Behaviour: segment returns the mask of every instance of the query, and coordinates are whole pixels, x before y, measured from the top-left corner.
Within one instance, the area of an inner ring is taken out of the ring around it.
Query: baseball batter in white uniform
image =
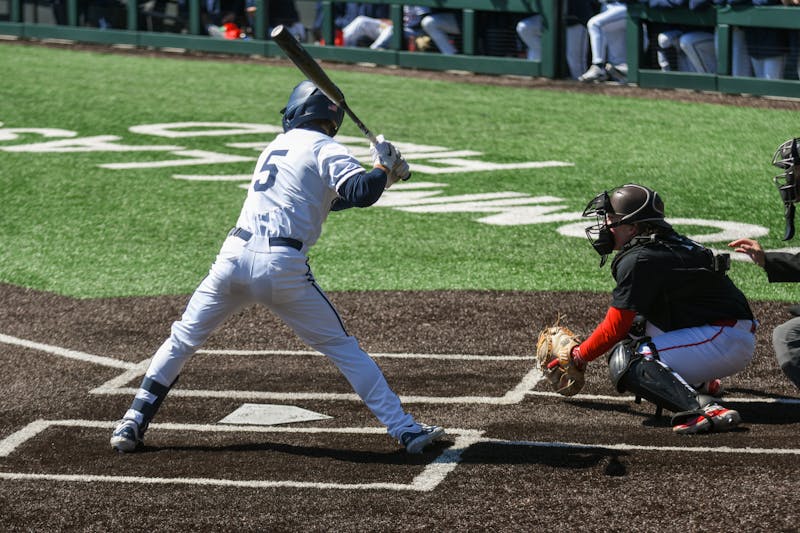
[[[281,318],[308,345],[327,356],[338,368],[375,416],[409,453],[417,453],[444,434],[443,428],[418,423],[403,408],[397,395],[392,391],[376,363],[361,349],[357,340],[348,334],[336,310],[315,281],[305,255],[319,237],[322,225],[331,210],[369,206],[377,201],[386,187],[410,176],[408,165],[394,146],[380,137],[371,149],[376,168],[367,172],[347,149],[333,139],[343,120],[343,110],[334,104],[309,81],[304,81],[294,89],[283,112],[283,132],[260,155],[236,227],[231,230],[208,274],[193,294],[181,319],[172,325],[171,335],[156,352],[130,408],[114,431],[110,441],[112,447],[121,452],[132,452],[142,443],[144,432],[187,361],[225,319],[244,306],[256,303],[264,305]]]

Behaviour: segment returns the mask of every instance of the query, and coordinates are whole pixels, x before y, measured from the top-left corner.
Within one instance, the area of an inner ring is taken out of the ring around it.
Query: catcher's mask
[[[793,238],[795,230],[794,224],[795,204],[800,198],[800,164],[800,155],[798,155],[798,137],[786,141],[778,147],[773,157],[773,165],[783,170],[783,173],[774,177],[774,181],[784,205],[786,226],[783,240],[787,241]]]
[[[335,136],[344,119],[344,110],[329,99],[310,80],[305,80],[294,88],[285,108],[280,111],[283,115],[282,125],[285,132],[313,121],[326,121],[332,124],[331,137]]]
[[[591,200],[583,212],[582,217],[596,216],[596,223],[586,228],[586,235],[594,249],[601,256],[600,267],[604,265],[608,256],[614,249],[615,244],[613,235],[609,229],[625,224],[634,224],[643,222],[670,227],[664,219],[664,204],[658,193],[646,187],[635,184],[627,184],[608,191],[604,191]],[[608,215],[618,215],[620,219],[610,224],[608,220]]]

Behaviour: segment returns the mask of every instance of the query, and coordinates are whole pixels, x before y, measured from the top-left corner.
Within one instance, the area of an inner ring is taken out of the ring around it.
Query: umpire
[[[783,143],[777,150],[773,158],[773,165],[783,170],[784,174],[774,177],[784,203],[786,216],[786,229],[784,240],[790,240],[794,235],[794,216],[795,204],[800,197],[798,190],[800,183],[800,160],[797,146],[800,138],[794,138]],[[734,241],[728,244],[738,252],[747,254],[754,262],[765,270],[769,282],[800,282],[800,254],[795,254],[780,252],[765,252],[759,243],[752,239],[743,238]],[[773,332],[773,344],[778,362],[782,370],[795,386],[800,388],[800,307],[792,306],[789,311],[796,316],[775,328]]]

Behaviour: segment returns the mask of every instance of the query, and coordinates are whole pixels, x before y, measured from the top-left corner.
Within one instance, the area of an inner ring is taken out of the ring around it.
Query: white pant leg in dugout
[[[766,79],[783,79],[784,77],[785,55],[762,58],[757,58],[751,57],[751,61],[753,66],[753,70],[756,77]]]
[[[625,38],[625,32],[627,20],[627,5],[615,2],[606,4],[603,11],[589,19],[587,25],[591,46],[593,64],[603,64],[607,61],[614,65],[626,63]]]
[[[382,20],[365,16],[359,16],[342,29],[344,46],[352,47],[357,46],[360,39],[365,38],[373,41],[379,37],[382,27]]]
[[[406,431],[418,431],[419,427],[411,415],[405,412],[398,397],[389,386],[377,364],[361,349],[356,339],[348,335],[338,314],[323,292],[315,283],[305,256],[292,248],[261,246],[255,236],[246,244],[236,237],[228,237],[209,274],[194,293],[181,320],[173,325],[172,334],[155,355],[146,375],[163,384],[172,383],[188,359],[229,315],[248,303],[258,302],[272,310],[307,344],[325,355],[335,364],[370,410],[395,439]]]
[[[589,48],[588,31],[585,25],[579,24],[574,24],[567,27],[566,34],[567,39],[566,48],[566,56],[571,78],[577,79],[588,69],[587,60]]]
[[[713,33],[696,31],[684,33],[679,37],[679,44],[680,50],[684,53],[691,64],[695,72],[704,73],[716,74],[717,68],[715,38]]]
[[[424,17],[421,22],[421,27],[431,38],[439,49],[442,54],[447,55],[453,55],[457,53],[456,49],[450,42],[448,34],[460,35],[461,33],[455,14],[448,12],[443,13],[435,13]]]
[[[664,333],[648,323],[647,332],[658,351],[660,360],[668,366],[690,384],[697,384],[735,374],[744,369],[751,362],[755,349],[755,335],[750,330],[752,321],[737,321],[737,326],[717,326],[709,325],[676,330]]]
[[[533,15],[518,22],[516,28],[516,32],[519,37],[527,47],[527,59],[533,61],[541,61],[541,53],[542,49],[541,44],[542,15]]]

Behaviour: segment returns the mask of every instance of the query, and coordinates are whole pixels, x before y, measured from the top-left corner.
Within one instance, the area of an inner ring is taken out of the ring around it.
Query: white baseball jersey
[[[358,160],[342,145],[323,133],[304,129],[294,129],[280,135],[262,152],[258,160],[237,225],[258,236],[293,238],[303,243],[306,249],[310,248],[317,240],[340,186],[347,179],[365,170]]]

